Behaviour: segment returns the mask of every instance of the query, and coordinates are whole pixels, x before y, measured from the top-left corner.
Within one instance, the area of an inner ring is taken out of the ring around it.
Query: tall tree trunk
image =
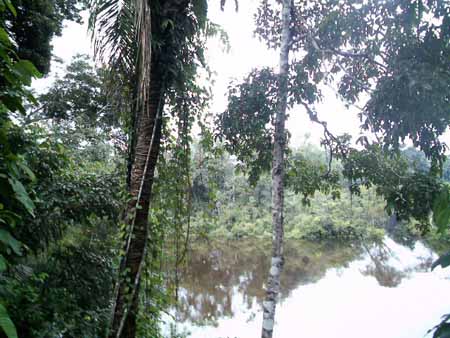
[[[134,338],[136,334],[136,317],[138,312],[140,277],[146,253],[148,235],[148,218],[151,192],[155,169],[160,146],[162,121],[161,117],[163,81],[161,73],[156,66],[152,68],[148,95],[144,103],[145,107],[140,114],[136,139],[135,156],[131,174],[129,191],[131,198],[127,208],[126,222],[129,230],[128,238],[125,248],[125,255],[122,260],[119,273],[118,285],[110,333],[109,338]]]
[[[272,212],[273,234],[273,248],[270,271],[269,273],[265,300],[263,304],[263,315],[262,338],[271,338],[273,333],[276,304],[280,289],[280,277],[284,263],[283,250],[283,239],[284,231],[283,226],[284,218],[283,214],[284,204],[284,157],[286,142],[285,123],[286,117],[288,82],[289,60],[290,38],[291,0],[283,0],[282,15],[282,30],[279,73],[278,104],[275,121],[275,127],[272,170]]]

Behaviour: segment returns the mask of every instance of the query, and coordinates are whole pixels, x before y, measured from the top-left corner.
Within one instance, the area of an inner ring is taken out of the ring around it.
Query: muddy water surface
[[[281,295],[276,315],[275,338],[362,338],[421,338],[427,335],[427,330],[435,325],[443,314],[450,313],[450,270],[437,269],[430,273],[431,262],[438,256],[419,242],[409,247],[401,245],[386,237],[382,243],[359,245],[314,244],[306,242],[292,241],[286,243],[285,253],[286,261],[281,283]],[[244,241],[231,244],[223,243],[197,245],[191,252],[187,266],[183,273],[182,281],[179,291],[179,307],[172,310],[175,320],[165,319],[175,325],[178,331],[188,333],[194,338],[242,338],[259,337],[262,318],[261,306],[264,295],[264,285],[268,270],[270,247],[259,241]]]

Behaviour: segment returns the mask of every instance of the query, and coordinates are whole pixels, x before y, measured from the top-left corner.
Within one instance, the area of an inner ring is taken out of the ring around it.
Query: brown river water
[[[382,243],[361,245],[351,244],[321,244],[298,241],[287,241],[285,248],[285,265],[282,277],[280,300],[277,307],[274,338],[413,338],[432,337],[426,332],[439,322],[442,315],[450,312],[450,269],[436,269],[430,272],[430,264],[438,256],[419,241],[409,247],[398,244],[386,236]],[[193,338],[248,338],[260,336],[265,281],[269,267],[270,246],[260,241],[246,241],[196,245],[191,251],[180,282],[178,307],[171,310],[171,316],[164,316],[165,324],[163,330],[169,337],[169,328]]]

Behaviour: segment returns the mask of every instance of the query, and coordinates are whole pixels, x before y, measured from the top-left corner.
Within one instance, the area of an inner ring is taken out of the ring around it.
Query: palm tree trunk
[[[122,260],[119,273],[119,278],[112,323],[109,338],[134,338],[136,334],[136,319],[138,312],[140,280],[140,276],[145,258],[149,233],[148,228],[148,219],[151,191],[161,138],[162,118],[161,120],[163,82],[161,73],[152,66],[151,79],[148,95],[145,108],[140,115],[136,139],[135,156],[131,174],[129,191],[131,196],[127,209],[126,221],[129,231],[127,243],[125,249],[125,255]]]
[[[276,304],[280,289],[280,277],[284,263],[283,250],[283,241],[284,231],[283,226],[284,218],[283,214],[284,204],[284,157],[286,142],[285,126],[287,102],[289,59],[290,37],[290,30],[289,32],[291,9],[291,0],[283,0],[282,17],[282,36],[280,56],[279,86],[278,91],[278,104],[275,122],[275,127],[272,170],[272,212],[273,234],[273,250],[265,300],[263,304],[263,315],[262,338],[271,338],[273,333]]]

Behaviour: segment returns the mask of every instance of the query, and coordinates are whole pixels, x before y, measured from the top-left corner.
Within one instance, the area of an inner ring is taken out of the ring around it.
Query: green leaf
[[[10,0],[4,0],[4,2],[10,11],[14,16],[15,18],[17,15],[17,13],[15,9]]]
[[[433,221],[438,227],[439,232],[444,232],[447,228],[450,222],[450,195],[447,187],[445,187],[435,200],[433,207]]]
[[[15,327],[14,324],[9,316],[5,307],[1,304],[0,305],[0,326],[8,338],[18,338],[17,332]]]
[[[34,217],[34,215],[33,211],[35,207],[33,202],[30,198],[25,188],[21,182],[13,178],[9,178],[8,180],[15,193],[15,196],[17,200],[21,202],[21,203],[32,216]]]
[[[13,64],[13,68],[16,73],[20,78],[22,82],[26,85],[31,85],[31,81],[33,77],[40,77],[40,73],[39,72],[31,62],[26,60],[21,60]]]
[[[34,174],[28,166],[22,162],[19,162],[18,165],[23,172],[27,174],[31,181],[35,181],[36,180],[36,176]]]
[[[2,103],[11,111],[17,111],[17,110],[23,113],[25,112],[25,111],[22,105],[21,100],[17,97],[6,95],[2,98]]]
[[[20,216],[17,214],[9,210],[0,210],[0,223],[3,223],[7,225],[12,228],[14,228],[16,225],[18,220],[20,220]]]
[[[6,46],[4,47],[9,47],[11,44],[11,42],[9,38],[8,34],[5,29],[0,27],[0,42],[4,44]],[[1,57],[3,58],[3,56],[8,56],[5,54]]]
[[[12,236],[10,232],[4,229],[0,229],[0,242],[4,243],[5,245],[9,247],[18,255],[22,255],[21,248],[21,242],[20,242]]]
[[[2,272],[6,270],[7,266],[7,262],[3,255],[0,255],[0,272]]]
[[[447,253],[441,256],[434,262],[433,263],[431,267],[431,270],[433,270],[439,265],[443,268],[444,268],[450,265],[450,252]]]
[[[18,62],[17,63],[21,69],[21,70],[34,77],[41,77],[41,74],[34,65],[33,63],[27,60],[21,60]]]

